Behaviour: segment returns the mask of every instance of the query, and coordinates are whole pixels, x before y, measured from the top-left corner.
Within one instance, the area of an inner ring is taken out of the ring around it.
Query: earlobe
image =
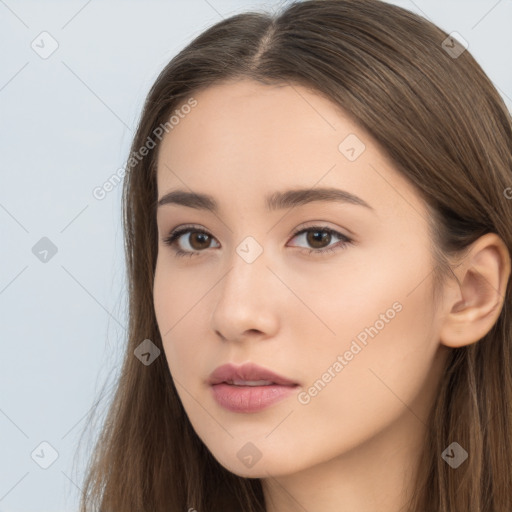
[[[474,242],[462,261],[455,271],[460,284],[453,285],[446,289],[444,302],[445,306],[444,316],[440,332],[440,340],[442,344],[454,348],[460,347],[474,343],[483,338],[491,329],[496,322],[502,310],[506,291],[511,271],[511,260],[509,252],[502,239],[496,233],[487,233]]]

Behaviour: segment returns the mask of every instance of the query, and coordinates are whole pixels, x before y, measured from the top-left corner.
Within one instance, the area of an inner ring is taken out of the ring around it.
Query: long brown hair
[[[102,512],[169,511],[266,511],[260,480],[235,476],[218,463],[193,430],[177,394],[164,356],[145,366],[134,355],[135,348],[148,338],[164,353],[155,317],[152,293],[157,250],[156,205],[156,163],[162,127],[172,130],[171,115],[178,116],[196,92],[221,81],[247,77],[265,84],[300,84],[328,98],[367,131],[399,170],[418,190],[431,212],[433,249],[439,285],[450,272],[449,257],[459,254],[480,236],[491,231],[498,234],[512,254],[512,203],[505,192],[512,184],[512,119],[501,97],[474,58],[437,26],[402,8],[376,0],[309,0],[286,4],[278,13],[252,12],[235,15],[212,26],[187,45],[162,71],[148,94],[131,149],[123,191],[123,216],[129,300],[128,342],[120,376],[100,435],[87,469],[80,511],[85,512],[97,504]],[[476,343],[451,350],[428,425],[424,451],[410,509],[414,512],[501,512],[512,510],[512,343],[511,290],[508,285],[500,317],[486,336]],[[458,442],[470,455],[464,466],[455,471],[440,456],[452,441]],[[140,159],[140,149],[147,144],[150,137],[155,145]]]

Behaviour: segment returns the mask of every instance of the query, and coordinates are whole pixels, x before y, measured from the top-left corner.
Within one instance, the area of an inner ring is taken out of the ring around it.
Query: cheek
[[[433,326],[434,314],[430,296],[430,282],[425,282],[411,293],[410,281],[405,279],[401,283],[390,278],[393,282],[391,289],[382,281],[380,288],[371,287],[371,301],[353,301],[347,304],[346,316],[340,316],[337,325],[341,335],[339,342],[324,352],[311,366],[310,382],[313,387],[309,404],[304,407],[310,407],[309,417],[329,415],[331,425],[343,425],[344,430],[366,436],[376,432],[412,406],[430,385],[430,378],[439,346]],[[420,402],[415,413],[426,422],[427,409]]]
[[[195,299],[192,287],[185,287],[176,274],[157,261],[153,291],[153,297],[155,314],[165,353],[173,377],[177,369],[189,366],[189,361],[194,347],[192,343],[186,343],[187,336],[178,338],[178,333],[183,332],[183,326],[187,324],[188,318],[192,312],[192,307]],[[189,334],[188,339],[193,342],[194,337]],[[180,343],[175,343],[176,338],[182,340]]]
[[[431,279],[424,279],[428,272],[422,271],[421,258],[426,259],[424,254],[418,255],[413,267],[395,257],[394,264],[385,258],[375,259],[373,266],[368,265],[366,272],[354,272],[330,281],[326,293],[338,297],[322,309],[322,317],[335,333],[328,343],[306,344],[304,337],[301,351],[309,357],[308,366],[307,386],[312,386],[309,407],[319,415],[331,414],[341,422],[354,422],[353,429],[361,421],[369,421],[373,413],[378,413],[381,418],[388,418],[404,409],[404,403],[411,404],[427,384],[439,347],[435,324],[435,312],[431,297]]]
[[[153,290],[153,298],[156,318],[164,343],[168,337],[172,337],[174,331],[178,328],[183,321],[192,316],[197,315],[198,310],[201,306],[200,302],[203,298],[207,290],[207,285],[203,284],[198,280],[194,281],[194,274],[189,271],[184,271],[173,269],[173,266],[165,262],[165,256],[161,259],[157,260]]]

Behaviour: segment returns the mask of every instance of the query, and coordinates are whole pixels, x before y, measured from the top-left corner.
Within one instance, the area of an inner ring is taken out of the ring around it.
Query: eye
[[[305,235],[305,241],[313,247],[313,249],[306,249],[308,255],[312,254],[319,255],[323,255],[327,253],[333,253],[344,248],[349,244],[353,243],[352,239],[335,230],[325,226],[313,226],[297,230],[294,234],[294,238]],[[329,244],[332,240],[333,237],[339,239],[338,243],[331,246]],[[328,246],[323,246],[327,242]],[[324,247],[318,248],[319,245]]]
[[[214,238],[206,231],[196,226],[184,226],[171,232],[163,241],[164,245],[172,246],[177,257],[188,256],[194,256],[199,254],[209,247]],[[312,249],[303,249],[309,254],[322,255],[326,253],[333,253],[344,248],[349,244],[354,242],[350,238],[337,231],[325,226],[312,226],[295,231],[292,239],[305,235],[306,242],[312,246]],[[179,241],[184,235],[193,235],[185,238],[189,247],[184,250]],[[335,244],[330,246],[333,237],[340,240]],[[328,246],[324,246],[327,241]]]
[[[194,226],[184,226],[171,232],[163,241],[164,244],[173,247],[176,256],[190,256],[197,255],[209,246],[213,237],[207,232]],[[188,249],[184,250],[180,247],[179,240],[182,236],[190,233],[195,235],[191,237],[183,237],[188,239],[187,245],[189,245],[191,250]]]

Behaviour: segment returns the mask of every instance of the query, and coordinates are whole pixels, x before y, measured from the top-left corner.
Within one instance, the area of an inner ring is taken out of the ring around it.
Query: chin
[[[234,456],[226,457],[226,450],[221,455],[216,452],[211,452],[217,462],[230,472],[238,476],[245,478],[265,478],[282,476],[300,470],[290,459],[289,454],[284,453],[280,454],[273,453],[271,457],[266,457],[262,454],[258,460],[255,452],[253,460],[250,459],[251,455],[248,455],[251,449],[248,447],[242,449],[237,451]]]

